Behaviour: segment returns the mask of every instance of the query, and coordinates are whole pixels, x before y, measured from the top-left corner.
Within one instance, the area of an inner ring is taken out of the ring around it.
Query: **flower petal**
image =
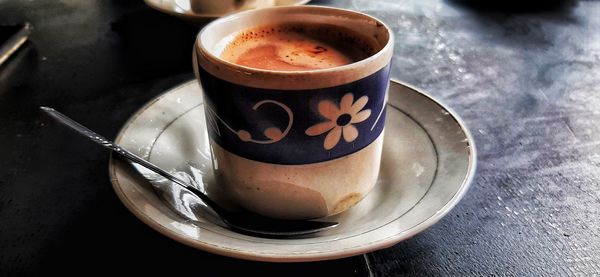
[[[367,104],[368,100],[368,96],[365,95],[356,100],[353,105],[352,105],[350,114],[353,115],[357,113]]]
[[[268,138],[274,141],[278,141],[282,139],[283,138],[283,134],[281,130],[279,128],[275,127],[270,127],[264,131],[264,135]]]
[[[336,146],[340,139],[342,131],[342,128],[338,126],[338,127],[333,128],[327,135],[324,141],[324,149],[329,150]]]
[[[370,117],[371,113],[371,111],[370,109],[366,109],[366,110],[361,111],[352,117],[350,123],[358,123],[363,121]]]
[[[352,105],[352,103],[354,98],[352,93],[346,93],[342,98],[340,104],[340,113],[350,113]]]
[[[337,125],[332,121],[325,121],[327,122],[322,122],[314,125],[306,129],[305,133],[310,136],[315,136],[320,135],[330,130]]]
[[[318,106],[318,110],[320,114],[324,117],[333,121],[335,121],[340,114],[340,111],[337,106],[332,101],[326,100],[324,100],[319,102]]]
[[[343,136],[346,142],[351,142],[355,140],[358,136],[358,131],[355,126],[352,125],[348,125],[343,127]]]

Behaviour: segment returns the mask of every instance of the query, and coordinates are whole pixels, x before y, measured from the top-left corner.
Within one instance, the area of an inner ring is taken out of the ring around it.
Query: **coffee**
[[[221,54],[221,58],[236,64],[259,69],[289,71],[324,69],[346,65],[363,59],[372,55],[374,49],[366,40],[351,30],[324,24],[287,23],[275,25],[263,26],[245,30],[240,33],[226,46]]]

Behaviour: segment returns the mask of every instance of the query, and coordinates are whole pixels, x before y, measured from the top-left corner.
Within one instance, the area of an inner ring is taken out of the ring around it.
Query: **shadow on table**
[[[466,8],[472,9],[475,11],[486,13],[492,13],[496,12],[501,13],[532,13],[541,12],[562,11],[570,9],[577,4],[578,0],[547,0],[543,1],[537,0],[488,0],[484,1],[478,0],[445,0],[448,2],[453,3]]]
[[[122,45],[124,49],[123,54],[126,62],[125,66],[128,70],[148,79],[156,78],[171,74],[175,72],[192,72],[192,51],[196,36],[199,31],[200,27],[189,24],[172,16],[166,15],[152,9],[145,9],[128,13],[111,23],[112,30],[118,34]]]
[[[45,275],[73,273],[78,275],[92,273],[109,276],[120,276],[131,273],[137,276],[153,276],[164,273],[168,276],[265,276],[327,276],[369,276],[368,266],[362,256],[330,261],[307,263],[271,263],[247,261],[215,255],[183,245],[156,232],[129,213],[112,192],[107,190],[105,195],[99,197],[93,211],[79,211],[80,217],[58,241],[63,242],[45,253],[45,262],[35,270]],[[87,272],[81,272],[80,268],[86,268]]]
[[[98,189],[81,210],[75,210],[70,213],[70,219],[52,240],[59,242],[46,249],[40,249],[37,254],[42,257],[43,263],[29,270],[35,275],[52,275],[56,273],[62,275],[86,275],[90,273],[94,275],[121,276],[128,274],[139,276],[163,274],[167,276],[265,276],[349,276],[370,276],[369,265],[363,255],[338,260],[304,263],[274,263],[247,261],[211,254],[179,243],[161,234],[144,224],[129,212],[119,200],[112,189],[107,179],[106,185]],[[106,172],[96,170],[94,175],[91,171],[89,176],[101,178]],[[87,269],[83,273],[80,269]]]
[[[473,34],[479,41],[471,43],[481,45],[481,42],[506,46],[515,51],[522,49],[547,49],[556,43],[555,39],[559,32],[547,26],[560,25],[567,26],[577,24],[579,20],[574,11],[578,1],[574,0],[552,0],[544,1],[510,0],[506,1],[498,0],[481,1],[473,0],[445,0],[449,4],[461,8],[467,12],[463,22],[464,29]]]

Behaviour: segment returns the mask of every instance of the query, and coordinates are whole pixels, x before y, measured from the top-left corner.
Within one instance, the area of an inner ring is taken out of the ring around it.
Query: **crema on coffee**
[[[351,30],[324,24],[292,23],[263,26],[248,29],[236,35],[234,39],[226,46],[221,54],[221,58],[233,63],[254,68],[270,70],[290,71],[323,69],[341,66],[356,62],[368,57],[374,52],[373,47],[367,43],[367,40]]]

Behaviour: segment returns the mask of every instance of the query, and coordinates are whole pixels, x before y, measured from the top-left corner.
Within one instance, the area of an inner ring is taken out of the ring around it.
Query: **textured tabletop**
[[[365,12],[382,19],[393,29],[396,39],[392,76],[426,91],[456,111],[473,133],[478,151],[478,170],[472,185],[462,201],[440,222],[414,237],[389,248],[364,255],[339,260],[296,264],[273,264],[236,260],[206,253],[177,243],[146,226],[125,209],[112,190],[107,172],[108,153],[42,117],[37,106],[52,106],[112,139],[134,110],[163,91],[191,78],[190,47],[199,28],[146,7],[142,1],[36,1],[0,0],[0,25],[30,21],[34,26],[31,41],[0,69],[0,275],[71,273],[144,274],[161,272],[205,276],[275,274],[279,276],[331,275],[342,276],[600,276],[600,1],[520,1],[488,1],[485,7],[478,1],[422,0],[408,1],[316,1],[310,4],[337,6]]]

